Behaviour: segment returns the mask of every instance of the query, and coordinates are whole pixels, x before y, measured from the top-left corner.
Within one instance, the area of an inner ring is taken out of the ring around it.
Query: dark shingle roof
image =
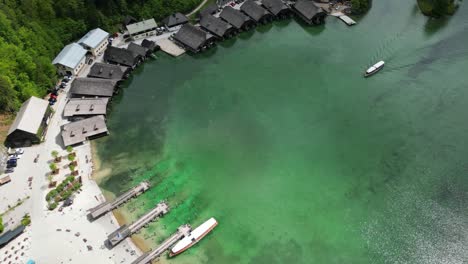
[[[149,50],[146,48],[135,43],[131,42],[128,46],[128,48],[126,48],[135,54],[140,55],[140,56],[144,57],[149,54],[148,53]]]
[[[178,12],[179,13],[175,13],[167,17],[162,20],[162,23],[168,27],[172,27],[187,23],[188,22],[188,18],[184,15],[183,14]]]
[[[221,13],[220,16],[223,19],[238,29],[242,28],[242,27],[246,21],[252,20],[249,17],[240,12],[240,11],[235,9],[230,6],[226,6]]]
[[[269,12],[262,7],[258,5],[253,1],[252,0],[248,0],[241,6],[241,10],[253,19],[258,22],[259,21],[264,17],[267,15],[269,15]]]
[[[139,59],[142,57],[136,54],[135,54],[131,51],[126,49],[116,48],[118,47],[109,46],[106,50],[104,55],[104,59],[111,62],[116,63],[127,66],[132,67],[136,65]]]
[[[277,15],[284,10],[288,10],[289,8],[281,1],[283,0],[262,0],[262,5],[275,16]]]
[[[310,20],[318,13],[322,13],[323,11],[320,7],[316,6],[314,2],[310,0],[298,0],[293,6],[296,11],[297,11],[306,18]]]
[[[137,19],[131,16],[127,15],[123,20],[123,23],[125,26],[133,23],[137,22]]]
[[[95,96],[100,97],[110,97],[112,96],[117,82],[114,80],[105,79],[97,78],[76,78],[73,82],[71,86],[71,92],[74,97],[88,96],[95,97]]]
[[[119,80],[123,79],[124,76],[128,68],[126,67],[110,64],[102,63],[95,63],[90,70],[88,77],[102,78],[105,79],[114,79]]]
[[[190,24],[186,24],[181,27],[181,29],[174,35],[174,39],[180,42],[194,50],[198,50],[202,45],[204,45],[210,36],[209,34],[198,28]]]
[[[156,43],[156,42],[145,39],[144,39],[141,44],[141,46],[146,48],[152,51],[157,50],[155,49],[159,49],[159,47]]]
[[[216,13],[218,9],[218,6],[215,4],[211,4],[209,5],[200,11],[200,16],[205,16],[203,15],[211,14],[211,15]]]
[[[201,26],[210,32],[219,37],[224,37],[225,33],[230,29],[233,27],[229,24],[223,21],[219,18],[217,18],[211,15],[206,15],[201,18],[200,23]]]

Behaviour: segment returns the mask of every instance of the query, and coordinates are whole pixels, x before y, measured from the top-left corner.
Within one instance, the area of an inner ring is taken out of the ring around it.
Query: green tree
[[[0,215],[0,235],[2,233],[4,229],[2,217]]]
[[[51,163],[49,166],[52,171],[56,171],[57,169],[57,165],[55,163]]]
[[[51,155],[55,158],[57,158],[59,153],[57,153],[59,152],[55,150],[51,152]]]
[[[73,152],[73,147],[71,146],[67,146],[66,151],[67,149],[68,154],[69,153]]]

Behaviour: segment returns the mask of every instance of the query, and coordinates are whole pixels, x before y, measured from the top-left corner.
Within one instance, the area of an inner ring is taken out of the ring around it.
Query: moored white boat
[[[175,244],[175,245],[171,250],[170,255],[171,257],[179,254],[183,252],[189,248],[194,245],[210,232],[215,227],[216,227],[218,223],[215,218],[210,218],[191,232],[190,235],[185,237]]]
[[[382,69],[384,67],[385,63],[384,61],[380,61],[378,62],[369,68],[368,68],[364,74],[364,77],[368,77],[376,73]]]

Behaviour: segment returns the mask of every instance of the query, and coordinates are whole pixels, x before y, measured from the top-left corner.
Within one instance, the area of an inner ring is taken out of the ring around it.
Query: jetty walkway
[[[137,232],[143,227],[149,223],[157,218],[162,216],[168,212],[169,212],[169,205],[165,202],[160,202],[150,211],[141,217],[136,221],[129,225],[124,225],[119,228],[108,236],[108,238],[104,244],[110,248],[115,246],[128,237]]]
[[[177,242],[184,237],[189,235],[191,231],[191,229],[190,225],[186,224],[187,225],[183,225],[178,228],[177,232],[172,235],[167,239],[160,244],[157,248],[149,252],[145,253],[134,261],[133,260],[132,264],[143,264],[152,263],[150,262],[158,257],[167,250],[173,245]]]
[[[143,193],[151,187],[148,181],[144,181],[139,184],[135,186],[128,191],[118,197],[118,198],[111,202],[107,201],[91,209],[89,214],[87,216],[88,220],[92,221],[109,212],[126,202],[132,198],[136,197]]]

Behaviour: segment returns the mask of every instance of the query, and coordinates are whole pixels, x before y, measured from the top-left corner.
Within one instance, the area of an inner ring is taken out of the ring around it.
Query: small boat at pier
[[[192,231],[190,234],[182,239],[177,243],[175,245],[171,250],[170,253],[170,257],[176,256],[177,255],[183,252],[197,243],[204,237],[213,229],[217,226],[218,223],[215,218],[210,218],[205,222]]]
[[[380,71],[383,67],[384,67],[385,63],[384,61],[380,61],[378,62],[366,70],[364,74],[364,77],[368,77],[373,75]]]

